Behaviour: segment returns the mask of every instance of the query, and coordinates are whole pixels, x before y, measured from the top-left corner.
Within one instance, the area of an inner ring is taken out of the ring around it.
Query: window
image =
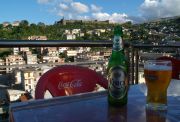
[[[31,80],[28,80],[28,84],[31,84]]]
[[[31,72],[30,75],[30,77],[33,77],[33,72]]]
[[[25,80],[28,76],[28,73],[24,73]]]

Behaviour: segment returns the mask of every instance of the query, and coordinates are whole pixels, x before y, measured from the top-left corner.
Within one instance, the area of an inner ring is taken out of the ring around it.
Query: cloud
[[[102,9],[102,7],[97,6],[93,4],[91,4],[91,10],[94,12],[100,12]]]
[[[81,18],[78,16],[82,16],[80,17],[83,18],[82,15],[88,13],[89,11],[89,7],[86,5],[82,3],[78,2],[74,2],[71,0],[63,0],[59,1],[58,5],[54,5],[56,6],[55,9],[56,7],[56,12],[58,16],[65,17],[65,19],[74,19]],[[88,17],[83,17],[86,18]]]
[[[65,11],[67,11],[69,8],[69,6],[63,3],[60,3],[59,6],[59,8]]]
[[[109,20],[110,16],[108,13],[104,13],[98,12],[100,13],[93,13],[92,16],[94,19],[103,20]]]
[[[123,23],[128,21],[132,21],[128,16],[127,14],[123,13],[124,14],[116,13],[110,14],[106,13],[102,13],[100,12],[98,13],[93,13],[92,15],[94,19],[97,19],[102,21],[105,20],[109,20],[111,22],[115,23],[115,22],[119,23]]]
[[[100,12],[102,11],[102,7],[92,4],[89,6],[85,4],[78,2],[74,2],[71,0],[66,0],[66,2],[61,2],[58,7],[57,11],[59,16],[65,17],[65,19],[73,19],[86,20],[90,20],[90,19],[103,21],[105,20],[109,20],[111,22],[116,23],[114,22],[123,23],[128,21],[132,21],[127,14],[123,13],[115,13],[111,14],[104,12]]]
[[[71,4],[71,8],[76,12],[80,14],[83,13],[87,13],[89,11],[89,7],[82,3],[78,2],[72,2]]]
[[[180,15],[180,0],[146,0],[141,4],[140,9],[142,16],[148,19],[157,18],[167,17],[176,16]]]
[[[43,4],[48,3],[52,3],[50,4],[45,4],[50,6],[48,7],[51,7],[51,13],[54,13],[59,16],[64,17],[66,18],[64,19],[71,19],[88,20],[92,20],[90,19],[97,20],[109,20],[109,21],[114,23],[115,22],[122,23],[128,21],[132,21],[127,14],[123,13],[114,13],[110,14],[102,11],[103,8],[94,4],[89,5],[79,2],[75,2],[72,0],[38,0],[38,3]]]

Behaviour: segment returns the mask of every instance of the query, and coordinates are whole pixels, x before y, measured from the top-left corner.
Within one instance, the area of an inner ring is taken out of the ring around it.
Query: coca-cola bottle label
[[[117,67],[112,67],[109,72],[109,77],[108,75],[109,82],[108,87],[109,87],[108,89],[109,95],[113,97],[114,98],[118,99],[122,99],[126,94],[127,93],[127,89],[128,89],[125,82],[126,82],[127,78],[127,74],[123,69],[121,66],[115,66]]]

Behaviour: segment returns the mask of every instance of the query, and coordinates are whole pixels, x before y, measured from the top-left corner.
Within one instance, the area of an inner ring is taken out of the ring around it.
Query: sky
[[[109,20],[110,22],[114,22],[123,23],[128,21],[132,21],[133,23],[137,23],[152,19],[168,17],[176,16],[180,16],[180,0],[0,0],[0,23],[7,22],[12,22],[16,21],[27,20],[31,23],[35,23],[42,22],[46,24],[53,24],[57,21],[63,18],[68,19],[72,19],[93,20]]]

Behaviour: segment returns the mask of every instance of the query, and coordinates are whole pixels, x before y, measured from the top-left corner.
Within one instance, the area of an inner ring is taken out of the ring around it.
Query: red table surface
[[[30,101],[28,102],[14,104],[10,107],[10,111],[12,119],[12,121],[17,122],[176,122],[180,121],[180,96],[168,96],[168,111],[156,111],[146,110],[145,106],[146,102],[146,97],[139,89],[141,85],[135,85],[130,88],[128,95],[128,103],[126,106],[117,108],[109,106],[107,100],[107,92],[105,91],[100,92],[96,93],[90,93],[71,96],[65,97],[59,97],[51,99],[45,100]]]

